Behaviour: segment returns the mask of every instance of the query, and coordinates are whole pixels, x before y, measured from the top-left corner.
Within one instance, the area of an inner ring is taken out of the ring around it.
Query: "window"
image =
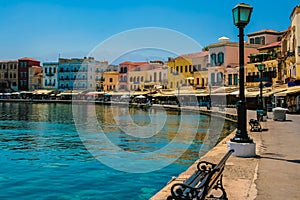
[[[212,53],[214,54],[211,54],[211,66],[216,66],[216,54]]]
[[[254,38],[250,38],[250,44],[254,44]]]
[[[259,39],[261,40],[261,44],[264,45],[265,45],[265,37],[263,36]]]
[[[188,72],[188,66],[186,64],[185,68],[185,72]]]
[[[201,64],[198,64],[198,69],[196,70],[200,71],[201,69]]]
[[[228,77],[228,85],[232,85],[232,74],[229,74]]]
[[[221,65],[224,63],[224,54],[225,53],[221,52],[219,53],[218,54],[218,64]]]
[[[45,73],[47,73],[47,68],[45,68]]]
[[[211,73],[211,83],[215,83],[215,73]]]
[[[255,39],[255,44],[260,44],[260,39],[261,38],[257,37]]]
[[[238,74],[234,74],[234,85],[238,85]]]
[[[183,66],[180,66],[180,71],[182,74],[183,70]]]
[[[222,72],[218,72],[217,75],[217,81],[218,83],[222,83],[223,77],[223,73]]]
[[[192,72],[192,67],[193,66],[189,65],[189,72]]]

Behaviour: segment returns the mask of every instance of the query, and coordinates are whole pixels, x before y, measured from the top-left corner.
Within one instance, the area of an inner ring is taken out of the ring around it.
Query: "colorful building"
[[[130,71],[134,71],[134,69],[138,67],[149,63],[147,62],[133,62],[127,61],[119,64],[120,71],[119,72],[119,90],[122,91],[126,91],[130,90],[130,87],[128,85],[128,72]]]
[[[248,86],[258,86],[260,82],[260,73],[258,70],[257,65],[260,64],[264,64],[265,68],[264,72],[262,74],[262,80],[265,84],[269,83],[273,85],[277,83],[283,83],[282,64],[280,57],[281,59],[281,42],[279,41],[280,42],[275,42],[258,48],[259,52],[260,53],[254,54],[249,55],[250,60],[247,65],[245,70],[246,78],[246,83],[244,83]]]
[[[107,72],[103,72],[103,79],[104,77],[103,84],[103,90],[107,92],[112,91],[118,91],[119,74],[119,72],[113,71],[105,71]]]
[[[40,61],[30,58],[25,57],[18,60],[19,64],[18,73],[18,89],[21,91],[26,91],[34,89],[36,87],[41,87],[36,83],[38,82],[33,81],[33,79],[35,75],[39,77],[40,77],[39,71],[40,65]],[[34,67],[35,65],[35,69],[32,70],[31,68]],[[39,73],[34,73],[37,72]]]
[[[80,58],[75,58],[69,59],[59,58],[58,73],[58,88],[62,90],[74,90],[72,89],[81,90],[96,90],[98,86],[97,81],[101,80],[102,74],[106,70],[108,66],[108,62],[101,62],[97,61],[92,57],[86,58],[86,57],[82,59]]]
[[[296,80],[300,80],[300,13],[300,7],[298,4],[293,10],[290,16],[291,24],[286,33],[283,35],[282,40],[282,54],[284,62],[285,68],[286,82],[292,82]]]
[[[58,79],[57,81],[58,75],[58,67],[59,63],[57,62],[44,62],[43,65],[43,88],[48,89],[57,89],[58,87]]]
[[[209,50],[209,59],[210,65],[208,69],[208,82],[213,86],[217,86],[226,85],[231,86],[238,85],[239,61],[239,42],[230,42],[228,38],[223,37],[220,38],[218,43],[212,44],[208,46]],[[245,43],[244,48],[244,58],[245,62],[244,65],[246,65],[249,60],[248,55],[258,53],[257,48],[262,45]]]
[[[202,51],[204,52],[199,52],[181,55],[175,58],[169,58],[168,63],[168,88],[173,89],[178,89],[178,87],[185,86],[194,86],[195,88],[199,87],[203,87],[207,85],[208,79],[207,79],[208,57],[208,51]]]
[[[272,43],[280,41],[282,36],[283,32],[279,32],[274,30],[266,29],[264,30],[262,30],[255,32],[247,34],[248,38],[248,43],[253,44],[267,45]]]
[[[1,92],[5,92],[18,91],[18,60],[2,60],[4,61],[0,61],[0,90]]]

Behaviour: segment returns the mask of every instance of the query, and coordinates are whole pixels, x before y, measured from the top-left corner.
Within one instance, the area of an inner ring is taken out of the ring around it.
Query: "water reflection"
[[[1,152],[0,159],[1,163],[0,178],[0,191],[6,190],[6,194],[0,194],[0,199],[12,199],[17,196],[21,196],[25,199],[34,199],[49,195],[49,199],[70,199],[78,197],[88,197],[92,196],[96,199],[108,199],[112,198],[106,190],[121,190],[118,194],[118,199],[126,199],[126,194],[133,196],[142,196],[138,199],[147,199],[173,176],[178,174],[185,169],[198,158],[199,149],[207,132],[211,118],[207,116],[201,116],[190,113],[190,119],[201,119],[195,139],[189,149],[173,164],[156,172],[139,175],[132,175],[115,171],[99,163],[87,150],[78,136],[74,121],[71,105],[65,104],[6,103],[0,103],[0,148]],[[89,123],[90,113],[95,111],[97,121],[93,124],[88,125],[93,128],[87,131],[89,135],[87,139],[92,141],[97,132],[92,132],[100,127],[105,131],[106,137],[124,151],[141,153],[152,152],[164,147],[175,138],[179,128],[181,112],[167,111],[167,116],[163,127],[158,133],[148,138],[135,137],[122,131],[116,121],[115,116],[121,117],[129,113],[135,123],[141,126],[148,126],[151,121],[151,115],[160,115],[161,110],[152,109],[148,112],[120,107],[100,106],[84,106],[78,105],[77,107],[81,114],[80,120],[83,125]],[[189,139],[189,127],[193,120],[183,126],[185,133],[179,137],[182,143]],[[160,154],[167,159],[173,157],[180,152],[182,144],[178,143],[170,154]],[[233,124],[225,123],[223,130],[225,135],[234,129]],[[100,150],[96,148],[99,155],[105,156],[108,149]],[[121,179],[120,183],[106,184],[117,177]],[[162,177],[154,180],[153,176]],[[145,181],[148,185],[145,190]],[[156,158],[144,158],[149,160]],[[136,181],[137,177],[141,181]],[[49,193],[49,188],[53,189]]]

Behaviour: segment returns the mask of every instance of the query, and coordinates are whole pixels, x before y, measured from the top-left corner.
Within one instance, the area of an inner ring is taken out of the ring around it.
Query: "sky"
[[[57,61],[58,57],[81,57],[89,55],[98,48],[105,46],[105,52],[117,51],[130,43],[135,43],[135,37],[140,41],[145,38],[151,42],[157,39],[148,28],[156,28],[162,32],[168,30],[172,36],[159,37],[162,43],[166,40],[174,46],[182,47],[182,51],[175,53],[191,53],[197,51],[201,51],[201,47],[218,42],[218,38],[226,36],[232,41],[238,41],[238,29],[233,25],[232,16],[232,8],[243,1],[229,0],[225,1],[219,0],[125,0],[21,0],[0,0],[0,60],[17,59],[23,57],[31,57],[43,61]],[[284,1],[274,0],[249,0],[244,2],[254,7],[250,22],[245,29],[245,34],[265,29],[270,29],[278,31],[286,30],[290,24],[289,16],[296,5],[300,4],[299,0],[288,0]],[[131,48],[124,47],[128,51],[123,59],[148,59],[144,57],[128,56]],[[99,53],[97,59],[107,60],[109,56]],[[131,39],[119,40],[127,33]],[[191,47],[186,44],[192,41],[198,44]],[[144,30],[137,36],[133,34],[136,30]],[[186,37],[186,39],[176,39],[177,35]],[[141,48],[143,44],[139,44],[133,48]],[[115,41],[110,47],[111,39]],[[170,52],[174,53],[171,46]],[[159,45],[154,47],[160,48]]]

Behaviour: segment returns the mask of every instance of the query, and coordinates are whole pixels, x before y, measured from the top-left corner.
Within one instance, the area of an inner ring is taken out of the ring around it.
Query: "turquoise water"
[[[175,162],[159,170],[147,173],[131,173],[115,170],[103,164],[98,160],[86,149],[77,133],[72,114],[72,106],[68,104],[43,104],[21,103],[0,103],[0,165],[0,199],[124,199],[148,199],[163,187],[172,177],[177,175],[186,169],[198,158],[198,154],[201,143],[201,135],[205,133],[208,127],[209,117],[191,113],[192,117],[201,119],[199,126],[197,138],[186,152]],[[165,125],[160,134],[150,138],[136,138],[128,136],[116,128],[112,118],[107,113],[111,112],[108,106],[96,106],[97,116],[102,126],[109,130],[109,137],[111,141],[120,147],[129,151],[142,152],[155,150],[167,145],[170,140],[170,133],[177,130],[180,113],[176,112],[167,112],[168,116]],[[139,124],[149,124],[149,113],[142,110],[131,110],[130,113],[135,122]],[[235,127],[226,124],[225,130],[229,132]],[[159,114],[160,110],[155,110],[152,114]],[[119,107],[115,107],[113,111],[118,111]]]

